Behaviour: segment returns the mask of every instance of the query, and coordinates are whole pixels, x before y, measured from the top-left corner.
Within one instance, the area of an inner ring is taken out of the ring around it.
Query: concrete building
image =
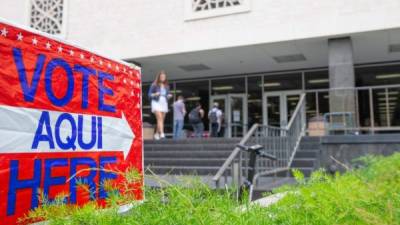
[[[51,33],[104,54],[142,65],[143,71],[143,115],[146,122],[154,123],[146,94],[149,84],[159,70],[166,70],[174,94],[186,96],[188,108],[193,107],[195,101],[200,101],[207,110],[213,102],[221,102],[225,116],[225,137],[241,136],[254,122],[277,126],[286,126],[302,93],[306,93],[306,110],[308,122],[315,116],[339,115],[350,121],[346,126],[357,127],[357,132],[392,132],[400,129],[400,1],[396,0],[319,0],[161,0],[120,0],[116,1],[96,0],[1,0],[0,17],[15,22]],[[168,113],[167,124],[171,125],[172,113]]]

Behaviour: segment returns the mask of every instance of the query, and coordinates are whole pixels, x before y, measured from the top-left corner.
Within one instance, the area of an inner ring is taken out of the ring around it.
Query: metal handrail
[[[297,105],[294,112],[293,111],[293,115],[290,119],[289,122],[286,127],[287,131],[288,130],[291,128],[293,123],[294,123],[296,115],[298,114],[302,107],[305,102],[305,94],[301,94],[301,96]],[[303,113],[305,112],[301,112],[299,113]]]
[[[271,162],[266,159],[262,159],[258,160],[256,172],[252,183],[255,185],[258,178],[264,175],[277,173],[289,170],[296,152],[299,146],[300,141],[305,132],[306,125],[305,118],[305,94],[302,94],[291,119],[286,127],[277,127],[265,125],[254,124],[251,128],[241,140],[239,144],[244,145],[247,143],[259,144],[264,143],[265,151],[278,157],[277,162]],[[236,146],[229,156],[212,179],[214,181],[217,188],[219,187],[221,178],[225,175],[225,184],[228,183],[226,172],[230,166],[237,169],[236,176],[240,176],[238,178],[233,178],[234,171],[231,172],[232,180],[235,179],[240,182],[242,176],[242,172],[247,173],[247,159],[243,152]],[[237,162],[236,167],[232,165]]]
[[[233,151],[226,160],[215,175],[212,180],[215,182],[217,187],[219,186],[218,183],[220,179],[226,170],[231,164],[236,157],[240,152],[240,148],[236,147],[235,147]],[[251,128],[241,140],[239,143],[239,144],[244,145],[248,140],[254,133],[257,129],[259,125],[259,124],[255,123]]]
[[[285,171],[289,170],[293,161],[295,155],[299,147],[302,136],[304,136],[306,128],[305,107],[305,94],[302,94],[291,119],[287,126],[284,128],[273,127],[269,127],[265,126],[265,128],[270,129],[280,129],[285,133],[287,139],[290,138],[294,138],[294,143],[291,149],[287,150],[291,150],[289,159],[287,160],[286,165],[279,165],[272,169],[263,171],[256,173],[253,179],[253,184],[256,184],[257,179],[261,176],[269,175],[270,174],[274,174]],[[292,136],[297,134],[292,134],[294,129],[298,129],[297,136]],[[301,123],[299,126],[294,126],[295,122]]]

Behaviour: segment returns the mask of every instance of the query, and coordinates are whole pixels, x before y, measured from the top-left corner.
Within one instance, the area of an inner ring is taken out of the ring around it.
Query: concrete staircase
[[[158,175],[170,174],[171,175],[214,175],[230,154],[236,145],[241,140],[236,138],[228,139],[223,138],[214,139],[208,138],[210,139],[196,139],[174,140],[168,139],[156,141],[152,141],[146,140],[144,143],[144,157],[145,167],[148,168]]]
[[[211,178],[212,178],[240,140],[236,138],[227,139],[223,138],[211,139],[195,139],[175,140],[167,139],[158,141],[148,140],[144,141],[144,155],[145,169],[148,169],[165,179],[167,179],[171,182],[175,182],[176,175],[198,175],[203,181],[212,185]],[[312,137],[304,137],[301,142],[300,148],[296,154],[293,162],[292,167],[298,169],[308,176],[318,167],[319,143],[320,139]],[[271,179],[264,179],[265,185],[261,183],[259,186],[265,189],[271,189]],[[281,178],[290,178],[292,174],[284,172],[273,177]],[[285,179],[280,179],[277,181],[278,187]],[[150,185],[154,185],[154,182],[146,182]],[[286,179],[285,183],[293,180],[291,179]],[[146,173],[149,174],[148,170]]]

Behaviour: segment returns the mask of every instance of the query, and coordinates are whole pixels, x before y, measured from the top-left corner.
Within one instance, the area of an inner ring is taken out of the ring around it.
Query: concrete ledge
[[[372,134],[370,135],[337,135],[327,136],[321,137],[321,144],[390,144],[388,143],[400,144],[400,134]]]

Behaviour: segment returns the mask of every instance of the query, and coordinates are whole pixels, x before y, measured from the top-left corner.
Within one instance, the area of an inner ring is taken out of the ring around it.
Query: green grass
[[[49,220],[50,224],[94,224],[98,225],[137,224],[156,225],[169,224],[173,225],[203,224],[207,225],[232,224],[285,224],[290,225],[299,224],[314,224],[319,225],[330,224],[374,224],[378,225],[393,224],[400,224],[400,153],[387,157],[366,157],[361,160],[363,167],[359,169],[349,171],[342,175],[328,175],[322,170],[313,173],[310,179],[305,180],[300,172],[294,171],[298,184],[291,187],[282,187],[274,192],[286,192],[290,193],[276,204],[267,208],[262,208],[258,206],[248,206],[248,210],[239,210],[240,204],[234,200],[234,191],[228,190],[214,191],[197,181],[188,181],[182,186],[173,185],[161,190],[146,189],[146,201],[140,204],[136,203],[132,210],[123,215],[117,213],[117,203],[131,201],[119,195],[112,195],[108,202],[109,208],[100,210],[93,202],[81,208],[64,205],[61,200],[58,204],[46,205],[31,212],[29,219],[42,218]],[[188,184],[193,188],[187,188]]]

